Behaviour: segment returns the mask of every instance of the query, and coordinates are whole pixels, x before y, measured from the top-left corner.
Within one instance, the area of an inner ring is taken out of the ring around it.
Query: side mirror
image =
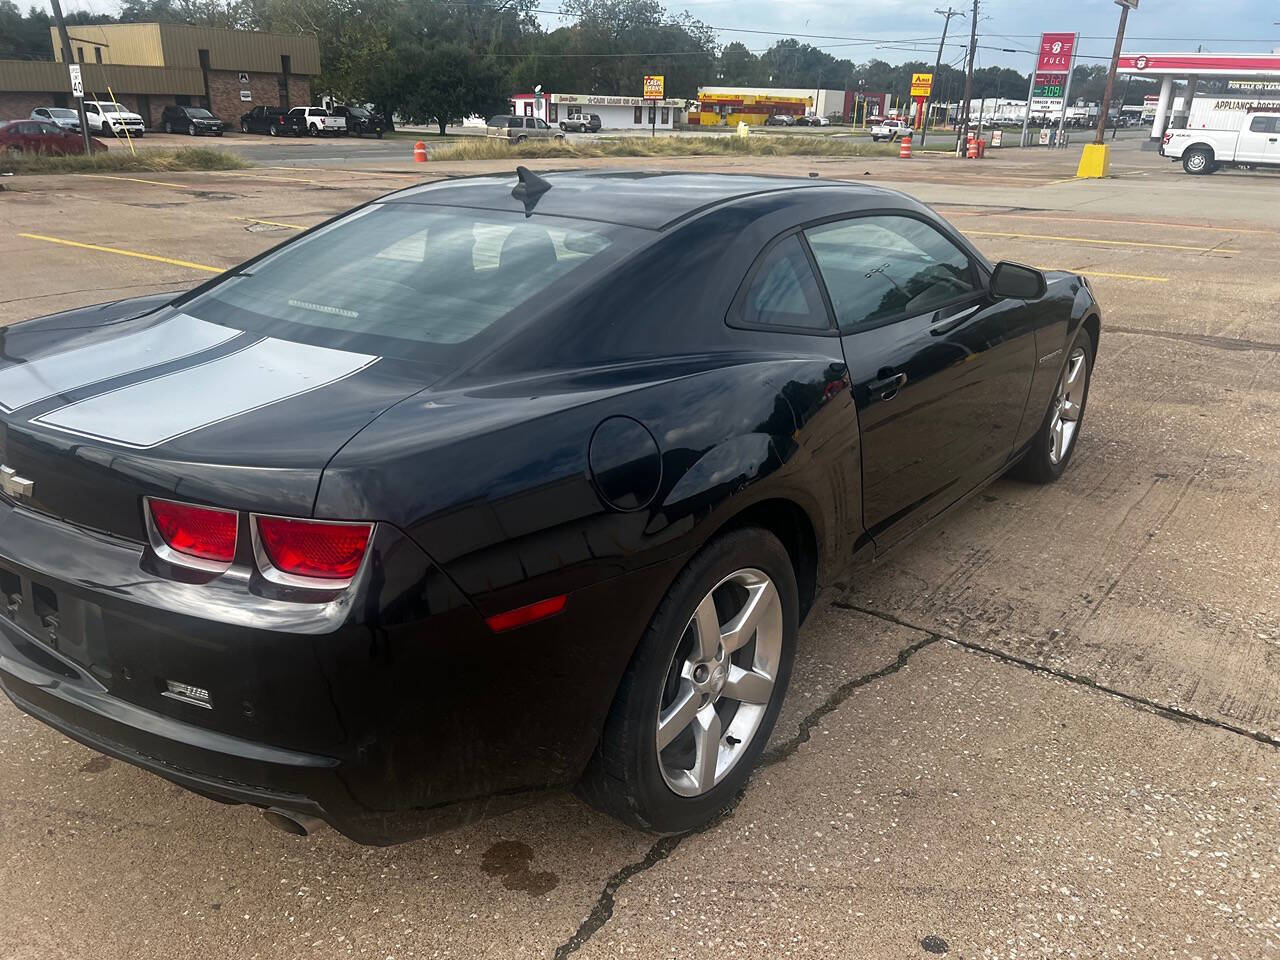
[[[1043,272],[1034,268],[1008,261],[1002,261],[996,265],[991,280],[991,291],[994,296],[1001,299],[1012,299],[1035,300],[1044,296],[1047,289],[1047,283]]]

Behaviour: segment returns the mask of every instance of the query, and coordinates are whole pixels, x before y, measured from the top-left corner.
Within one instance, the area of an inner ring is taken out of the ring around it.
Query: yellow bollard
[[[1083,149],[1076,176],[1080,178],[1105,178],[1109,176],[1109,144],[1086,144]]]

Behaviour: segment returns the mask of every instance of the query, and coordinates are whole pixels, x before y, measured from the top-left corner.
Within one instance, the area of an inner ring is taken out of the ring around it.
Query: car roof
[[[536,200],[536,214],[570,217],[658,230],[712,208],[760,195],[836,186],[829,180],[766,176],[632,171],[539,172],[538,176],[552,186]],[[414,187],[383,197],[381,202],[412,202],[526,213],[525,203],[511,195],[517,178],[508,174],[454,179]],[[881,196],[899,196],[892,191],[864,184],[840,183],[840,187],[852,192]]]

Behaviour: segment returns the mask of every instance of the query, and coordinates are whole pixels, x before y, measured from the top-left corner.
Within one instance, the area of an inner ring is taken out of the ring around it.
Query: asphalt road
[[[1085,271],[1105,309],[1100,354],[1079,449],[1064,478],[1045,488],[1004,479],[876,565],[829,589],[802,631],[796,674],[765,764],[731,812],[703,833],[660,840],[625,829],[565,796],[479,825],[392,849],[363,849],[330,832],[299,841],[268,829],[254,810],[220,806],[78,746],[0,702],[0,956],[8,958],[385,957],[1261,957],[1280,951],[1280,522],[1280,219],[1275,212],[1276,175],[1226,172],[1197,179],[1126,143],[1107,182],[1072,180],[1075,153],[1010,152],[986,161],[663,158],[663,168],[807,173],[888,184],[925,198],[972,235],[989,256]],[[144,291],[183,288],[339,210],[424,176],[410,161],[373,158],[359,164],[264,167],[232,173],[6,179],[0,198],[0,322]],[[429,164],[431,176],[503,168]]]

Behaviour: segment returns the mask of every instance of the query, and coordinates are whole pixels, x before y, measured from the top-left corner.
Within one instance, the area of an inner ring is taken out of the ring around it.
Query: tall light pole
[[[954,16],[965,17],[964,13],[953,9],[949,6],[947,10],[935,9],[935,13],[944,17],[944,27],[939,45],[934,74],[933,82],[938,84],[940,73],[940,68],[950,21]],[[929,104],[931,97],[925,100],[923,125],[921,130],[920,149],[925,146],[927,139],[927,131],[929,119]]]
[[[963,145],[967,137],[970,119],[970,107],[972,96],[972,89],[976,52],[976,35],[978,19],[979,0],[973,0],[971,26],[971,33],[962,108],[963,118],[961,129],[958,138],[958,145]]]
[[[1122,8],[1113,53],[1110,64],[1103,100],[1100,106],[1099,116],[1094,143],[1101,146],[1105,140],[1105,130],[1111,101],[1114,91],[1115,79],[1130,7],[1136,8],[1140,0],[1114,0]]]
[[[74,61],[71,44],[59,0],[51,0],[51,4],[55,17],[55,21],[59,32],[63,54],[64,66],[69,70]],[[86,157],[90,155],[91,151],[90,139],[82,95],[75,97],[83,141],[83,149]]]

